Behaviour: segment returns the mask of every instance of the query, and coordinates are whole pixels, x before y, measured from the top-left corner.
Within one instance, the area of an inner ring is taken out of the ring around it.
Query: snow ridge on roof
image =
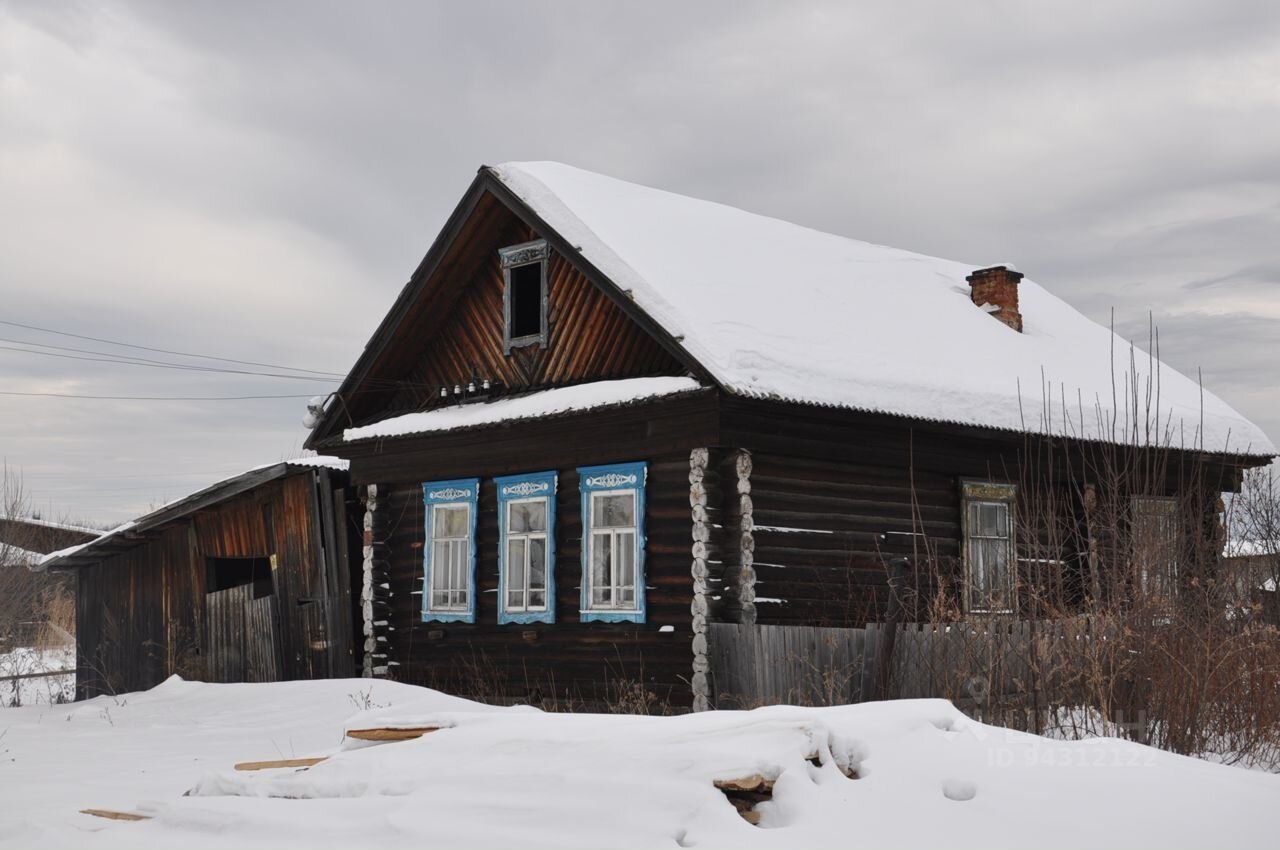
[[[966,275],[987,264],[953,262],[821,232],[722,205],[636,185],[551,161],[496,165],[493,174],[676,339],[728,391],[743,395],[894,414],[913,418],[1127,443],[1184,447],[1262,456],[1276,454],[1275,445],[1251,422],[1195,382],[1144,354],[1027,278],[1020,283],[1022,335],[995,320],[970,301]],[[1145,405],[1149,381],[1160,404]]]
[[[440,432],[503,422],[537,418],[666,396],[697,390],[701,386],[695,379],[684,377],[646,377],[594,382],[551,389],[516,397],[498,399],[492,402],[461,405],[402,415],[364,426],[345,429],[342,437],[346,442],[430,432]]]

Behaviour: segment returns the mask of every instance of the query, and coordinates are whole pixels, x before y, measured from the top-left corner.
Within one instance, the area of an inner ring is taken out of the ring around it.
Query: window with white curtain
[[[555,596],[554,570],[555,558],[555,504],[557,477],[553,471],[498,478],[495,482],[498,491],[500,543],[499,558],[499,623],[554,622]]]
[[[620,621],[643,622],[645,618],[644,565],[644,499],[647,465],[642,462],[579,469],[583,507],[583,579],[581,616],[584,621]]]
[[[423,621],[475,622],[475,538],[478,479],[469,479],[423,484],[426,536],[424,556]]]

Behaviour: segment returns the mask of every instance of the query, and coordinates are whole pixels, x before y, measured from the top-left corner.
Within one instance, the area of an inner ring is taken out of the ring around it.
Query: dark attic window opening
[[[511,328],[510,335],[514,339],[541,334],[541,299],[542,263],[537,263],[511,268]]]
[[[206,567],[208,592],[212,593],[248,585],[252,585],[253,599],[261,598],[272,595],[273,589],[271,559],[268,555],[260,557],[211,557],[206,559]]]
[[[514,348],[534,344],[545,346],[547,339],[547,271],[548,247],[545,241],[538,240],[501,249],[499,253],[504,279],[504,349],[507,354]]]

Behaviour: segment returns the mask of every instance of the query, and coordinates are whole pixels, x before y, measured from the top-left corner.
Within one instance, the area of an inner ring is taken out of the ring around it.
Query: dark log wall
[[[363,397],[351,400],[350,407],[356,421],[375,420],[397,413],[428,408],[439,403],[438,387],[451,387],[475,375],[502,382],[507,392],[623,377],[681,374],[686,370],[651,337],[644,333],[622,310],[563,257],[552,250],[548,268],[548,344],[517,347],[508,356],[503,349],[503,304],[504,280],[496,248],[539,238],[511,213],[491,212],[477,216],[458,250],[473,255],[446,265],[450,273],[431,293],[434,311],[422,315],[412,333],[402,339],[393,359],[404,371],[395,374],[389,366],[378,375],[377,382],[395,381],[401,386],[384,400]],[[470,238],[476,228],[487,234],[483,243]]]
[[[715,429],[715,398],[708,392],[671,400],[579,415],[512,428],[490,428],[385,446],[353,458],[352,475],[357,482],[379,484],[379,528],[385,528],[390,575],[391,633],[387,644],[390,677],[436,687],[466,696],[492,700],[555,698],[563,705],[600,706],[639,697],[678,707],[689,705],[692,668],[692,527],[690,497],[690,449],[707,444]],[[647,623],[580,623],[581,525],[578,465],[648,461],[646,549]],[[495,475],[558,470],[556,541],[556,624],[497,624],[498,536]],[[424,530],[421,482],[475,476],[481,479],[477,534],[478,611],[476,624],[421,622]]]
[[[659,702],[688,705],[687,680],[691,674],[689,481],[687,455],[652,460],[647,484],[646,547],[647,623],[580,623],[581,551],[582,530],[578,473],[572,468],[559,470],[556,528],[556,623],[498,625],[498,525],[496,488],[491,478],[481,480],[477,530],[477,623],[471,624],[421,622],[424,538],[422,490],[416,483],[391,486],[385,505],[390,517],[388,555],[395,594],[391,599],[392,645],[388,654],[395,678],[481,699],[559,699],[564,704],[593,704],[634,697],[639,684]],[[659,632],[663,625],[674,626],[674,632]]]
[[[1097,449],[1061,441],[852,413],[728,399],[722,403],[722,442],[752,452],[753,539],[757,622],[852,627],[883,618],[888,596],[886,563],[895,556],[908,556],[916,566],[909,590],[912,617],[927,616],[939,604],[956,607],[962,579],[960,481],[970,479],[1018,484],[1020,506],[1052,495],[1059,515],[1083,519],[1079,483],[1096,478]],[[1087,588],[1085,555],[1065,539],[1021,516],[1019,581],[1043,590],[1052,582],[1061,604],[1081,605]],[[1155,494],[1181,495],[1198,507],[1206,494],[1231,489],[1239,474],[1228,461],[1198,460],[1174,452],[1135,478],[1127,468],[1138,464],[1138,453],[1119,449],[1115,454],[1127,480],[1147,480]],[[1064,563],[1045,568],[1033,560],[1059,557]],[[1109,563],[1124,563],[1124,555],[1111,551]],[[1109,498],[1127,500],[1130,492],[1116,492]]]
[[[937,579],[952,577],[960,546],[960,477],[1017,481],[1017,445],[965,446],[952,437],[938,437],[889,424],[852,426],[847,415],[841,421],[821,414],[739,402],[725,402],[723,441],[751,451],[756,614],[758,623],[856,627],[882,618],[887,600],[887,559],[903,555],[944,565],[948,575],[938,577],[922,572],[916,576],[917,596],[925,600],[934,594]]]
[[[235,623],[258,622],[268,616],[276,636],[274,650],[253,646],[254,653],[273,652],[273,663],[255,659],[252,670],[278,670],[281,679],[353,674],[350,584],[344,560],[325,557],[340,533],[330,518],[322,522],[317,487],[332,487],[327,469],[273,481],[216,507],[176,520],[151,532],[138,546],[78,571],[77,639],[79,650],[79,696],[150,688],[171,674],[212,681],[245,679],[249,668],[227,659],[207,664],[210,624],[208,620],[206,559],[212,557],[277,557],[269,612],[263,612],[262,600],[213,630],[215,636],[228,636],[237,629]]]

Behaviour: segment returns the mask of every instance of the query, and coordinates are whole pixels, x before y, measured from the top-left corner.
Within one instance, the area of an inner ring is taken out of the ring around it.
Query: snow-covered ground
[[[75,674],[46,676],[18,679],[13,677],[47,673],[74,669],[76,665],[75,645],[69,644],[62,648],[38,649],[22,647],[0,654],[0,707],[23,705],[51,704],[71,701],[75,695]],[[5,726],[0,720],[0,731]]]
[[[523,847],[978,847],[1275,848],[1274,806],[1280,798],[1280,776],[1210,764],[1114,740],[1056,742],[974,723],[943,701],[895,702],[827,709],[775,708],[668,718],[548,714],[529,708],[491,708],[404,684],[356,680],[235,685],[192,684],[175,678],[148,692],[61,706],[8,709],[0,713],[0,847],[40,847]],[[775,780],[773,801],[760,804],[761,826],[745,822],[711,783],[755,774]],[[384,725],[444,727],[417,740],[373,745],[344,740],[344,730]],[[308,769],[235,772],[236,761],[331,755],[331,759]],[[152,819],[137,822],[109,821],[77,813],[90,807],[142,812]]]

